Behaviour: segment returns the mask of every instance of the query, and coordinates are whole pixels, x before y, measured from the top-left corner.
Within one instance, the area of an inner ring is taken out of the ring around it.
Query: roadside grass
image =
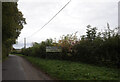
[[[24,55],[20,54],[10,54],[12,55],[23,56],[24,58]]]
[[[118,80],[119,76],[118,75],[118,69],[109,68],[103,67],[93,66],[88,64],[84,64],[79,62],[80,63],[75,62],[67,61],[54,60],[44,59],[32,57],[24,56],[25,58],[33,64],[35,65],[50,75],[51,77],[56,78],[60,80]],[[22,56],[24,55],[20,55],[18,56]]]

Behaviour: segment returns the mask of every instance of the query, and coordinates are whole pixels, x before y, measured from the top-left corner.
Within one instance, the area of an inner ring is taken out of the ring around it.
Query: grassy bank
[[[92,66],[88,64],[79,63],[67,61],[53,60],[43,59],[32,57],[31,57],[23,56],[32,63],[34,64],[47,73],[51,76],[57,78],[61,80],[118,80],[118,70],[116,69],[102,67]],[[22,56],[21,54],[20,56]]]

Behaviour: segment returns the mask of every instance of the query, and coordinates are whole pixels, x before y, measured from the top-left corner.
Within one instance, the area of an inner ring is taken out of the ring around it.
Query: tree
[[[19,11],[17,7],[18,3],[17,5],[17,2],[3,2],[2,5],[2,40],[3,44],[2,42],[3,52],[3,58],[7,56],[5,55],[8,55],[11,49],[13,43],[14,44],[16,43],[16,39],[17,39],[20,33],[23,28],[23,24],[26,24],[25,18],[23,16],[22,12]]]
[[[97,30],[96,32],[97,28],[95,27],[91,28],[91,27],[92,26],[88,25],[86,30],[87,30],[86,34],[87,32],[87,39],[90,41],[94,40],[96,37]]]
[[[65,37],[64,34],[58,42],[60,43],[58,43],[62,48],[63,53],[67,54],[68,53],[72,53],[72,49],[73,45],[75,45],[77,42],[77,35],[76,37],[77,32],[73,33],[75,34],[67,34]]]

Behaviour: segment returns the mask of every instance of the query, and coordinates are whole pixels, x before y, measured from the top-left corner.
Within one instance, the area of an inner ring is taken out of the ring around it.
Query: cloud
[[[117,12],[118,6],[118,0],[72,0],[69,5],[58,14],[51,22],[40,31],[33,36],[30,35],[38,30],[60,10],[69,0],[47,0],[34,0],[36,1],[31,0],[27,1],[29,0],[20,0],[18,3],[19,6],[18,7],[23,14],[26,19],[27,23],[28,24],[24,26],[24,28],[21,33],[19,39],[18,37],[18,42],[20,42],[22,46],[24,37],[31,36],[30,38],[27,38],[28,45],[33,42],[42,42],[40,41],[45,40],[48,38],[55,38],[59,39],[60,36],[68,34],[71,34],[77,31],[79,31],[80,36],[86,33],[86,26],[89,24],[93,26],[99,27],[99,29],[104,29],[105,25],[106,27],[107,22],[110,23],[111,27],[111,28],[115,28],[117,26],[118,16],[118,10]],[[19,48],[20,45],[14,45],[14,47]]]

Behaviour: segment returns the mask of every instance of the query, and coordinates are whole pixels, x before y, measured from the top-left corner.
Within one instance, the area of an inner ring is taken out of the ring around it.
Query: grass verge
[[[118,69],[109,68],[103,67],[92,66],[88,64],[79,63],[67,61],[53,60],[44,59],[32,57],[24,56],[25,58],[33,64],[35,65],[50,75],[51,77],[56,78],[60,80],[118,80],[119,76],[118,75]],[[22,56],[24,55],[20,55],[18,56]]]

